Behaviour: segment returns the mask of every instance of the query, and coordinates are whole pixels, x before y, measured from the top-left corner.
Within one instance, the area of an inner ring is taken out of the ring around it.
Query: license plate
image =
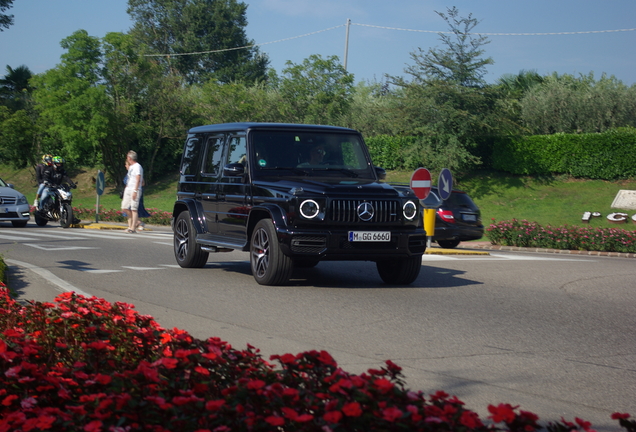
[[[466,221],[472,222],[476,222],[477,218],[477,216],[473,214],[463,214],[462,217],[463,220]]]
[[[348,237],[350,242],[391,242],[391,233],[387,231],[388,232],[368,231],[348,231]]]

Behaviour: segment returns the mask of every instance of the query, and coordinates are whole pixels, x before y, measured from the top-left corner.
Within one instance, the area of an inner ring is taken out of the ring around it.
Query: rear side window
[[[199,158],[201,151],[202,147],[201,143],[201,139],[197,137],[192,137],[187,140],[184,149],[182,160],[180,173],[184,176],[196,176],[198,169]]]
[[[453,192],[448,199],[447,202],[451,205],[455,207],[463,207],[476,208],[476,206],[470,197],[465,193],[457,192]]]
[[[202,173],[207,176],[216,176],[220,170],[222,153],[223,145],[223,136],[213,136],[208,138],[206,148],[206,153],[204,165],[202,168]]]

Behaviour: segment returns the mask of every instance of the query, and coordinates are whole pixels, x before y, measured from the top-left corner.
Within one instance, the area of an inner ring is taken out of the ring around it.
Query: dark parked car
[[[385,176],[384,170],[373,166],[367,148],[359,132],[346,128],[327,126],[263,123],[232,123],[196,127],[189,130],[183,153],[176,200],[173,212],[174,252],[177,263],[184,268],[203,267],[212,253],[240,250],[249,252],[252,272],[256,282],[265,285],[279,285],[287,282],[294,267],[311,267],[325,260],[349,260],[374,261],[381,279],[389,284],[409,284],[418,277],[427,242],[419,200],[409,186],[393,186],[379,181]]]
[[[443,201],[441,206],[437,209],[435,225],[435,233],[433,238],[442,248],[455,248],[462,241],[478,240],[482,238],[484,233],[484,227],[481,220],[481,214],[480,210],[466,192],[454,189],[447,200]],[[430,193],[439,199],[439,193],[437,187],[432,187]]]
[[[0,180],[0,221],[10,221],[14,227],[25,227],[30,218],[30,207],[24,195],[16,190],[12,184],[8,184],[1,179]]]

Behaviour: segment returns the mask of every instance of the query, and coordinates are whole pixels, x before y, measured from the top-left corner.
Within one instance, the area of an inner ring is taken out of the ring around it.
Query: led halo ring
[[[312,219],[319,215],[320,211],[320,207],[318,203],[313,200],[309,199],[302,202],[299,207],[301,215],[305,218]]]
[[[404,216],[407,220],[413,220],[417,214],[417,207],[413,201],[408,201],[404,204],[403,208],[403,212]]]

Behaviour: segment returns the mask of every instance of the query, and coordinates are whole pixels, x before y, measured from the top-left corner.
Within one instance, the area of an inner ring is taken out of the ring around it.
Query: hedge
[[[580,178],[612,180],[636,177],[636,128],[620,128],[597,134],[562,134],[501,138],[496,139],[493,145],[493,168],[499,170],[521,175],[566,174]]]

